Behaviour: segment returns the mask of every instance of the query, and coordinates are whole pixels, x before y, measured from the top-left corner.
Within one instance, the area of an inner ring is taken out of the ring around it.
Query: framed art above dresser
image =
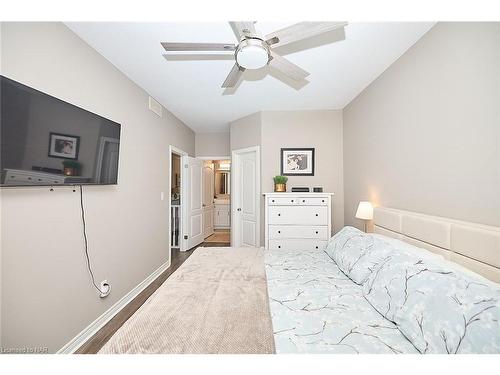
[[[304,250],[324,249],[331,235],[331,201],[333,193],[265,193],[265,248],[271,250],[275,249]]]

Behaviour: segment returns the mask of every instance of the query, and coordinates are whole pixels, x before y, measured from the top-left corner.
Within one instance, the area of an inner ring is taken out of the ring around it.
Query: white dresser
[[[57,174],[38,171],[12,169],[4,168],[5,174],[4,185],[15,185],[19,186],[26,185],[40,185],[51,186],[67,184],[73,184],[77,185],[81,183],[87,183],[91,182],[91,178],[80,176],[66,176],[62,174]]]
[[[265,193],[265,245],[266,249],[281,249],[300,250],[325,249],[328,240],[331,236],[331,203],[332,193]]]

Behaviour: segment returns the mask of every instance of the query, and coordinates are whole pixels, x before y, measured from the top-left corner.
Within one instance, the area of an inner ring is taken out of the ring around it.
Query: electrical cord
[[[88,249],[88,242],[86,230],[85,212],[83,198],[83,186],[79,184],[80,195],[80,199],[81,215],[83,227],[84,242],[84,246],[87,265],[88,270],[91,277],[92,283],[95,288],[96,289],[102,294],[103,292],[98,286],[95,281],[95,278],[93,273],[89,254]]]

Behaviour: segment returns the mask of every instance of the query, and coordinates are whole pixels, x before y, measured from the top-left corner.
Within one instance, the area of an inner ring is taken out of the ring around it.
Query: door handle
[[[241,211],[241,208],[237,208],[237,211]]]

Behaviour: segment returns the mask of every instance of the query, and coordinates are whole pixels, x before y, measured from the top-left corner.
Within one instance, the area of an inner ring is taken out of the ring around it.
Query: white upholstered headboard
[[[500,283],[500,227],[489,226],[439,217],[395,209],[378,207],[374,209],[374,232],[380,234],[399,239],[414,245],[442,255],[447,259],[457,263],[495,282]]]

